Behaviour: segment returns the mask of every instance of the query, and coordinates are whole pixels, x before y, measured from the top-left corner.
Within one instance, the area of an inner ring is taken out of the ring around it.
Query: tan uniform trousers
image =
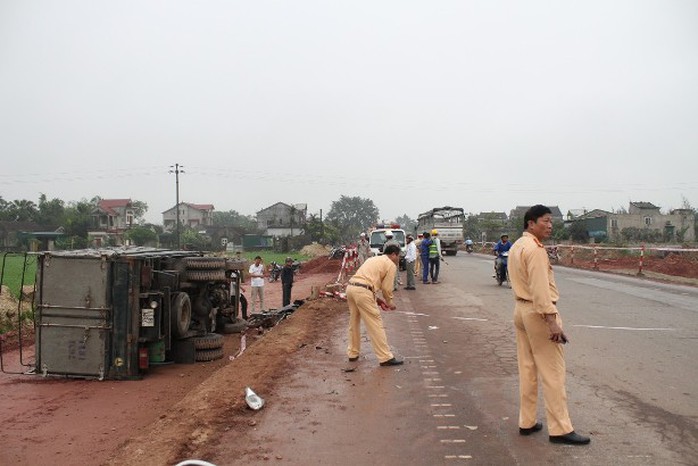
[[[514,313],[514,321],[516,333],[520,399],[519,427],[526,428],[532,427],[537,421],[538,377],[541,380],[549,435],[564,435],[574,430],[568,412],[565,382],[566,369],[562,345],[551,341],[549,327],[539,313],[535,312],[532,303],[517,300]],[[562,322],[558,314],[558,324]]]
[[[421,266],[422,268],[421,260],[421,256],[418,254],[416,259],[414,263],[415,267],[414,268],[414,275],[417,276],[421,276]]]
[[[358,357],[360,353],[361,340],[360,329],[360,322],[363,320],[370,342],[379,362],[386,362],[394,357],[389,347],[380,311],[377,305],[374,294],[370,290],[354,286],[347,286],[347,300],[350,312],[349,319],[349,343],[347,351],[347,355],[351,358]]]
[[[264,287],[250,286],[250,291],[251,313],[257,312],[257,301],[259,301],[259,311],[265,311],[264,302]]]

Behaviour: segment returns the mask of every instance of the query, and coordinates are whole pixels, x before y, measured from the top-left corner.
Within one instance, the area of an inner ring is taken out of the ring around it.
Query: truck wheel
[[[222,348],[214,348],[216,349],[197,350],[195,354],[195,360],[198,362],[206,362],[216,360],[222,358],[224,354]]]
[[[188,331],[191,323],[192,311],[191,302],[187,293],[181,292],[175,295],[172,301],[171,312],[171,320],[173,336],[176,338],[183,338]]]
[[[222,335],[215,333],[210,333],[200,337],[193,337],[192,342],[196,350],[206,350],[217,349],[222,348],[224,343]]]
[[[221,269],[222,270],[187,270],[186,275],[186,281],[226,281],[225,271]]]

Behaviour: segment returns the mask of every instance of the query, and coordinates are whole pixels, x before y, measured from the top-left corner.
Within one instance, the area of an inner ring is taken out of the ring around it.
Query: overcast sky
[[[665,209],[682,207],[684,198],[698,208],[698,2],[694,0],[478,1],[250,1],[49,1],[3,0],[0,6],[0,196],[6,200],[27,199],[37,202],[41,193],[68,201],[93,198],[130,198],[148,203],[147,220],[162,224],[162,212],[175,205],[175,176],[167,172],[172,164],[181,164],[180,200],[251,215],[276,202],[307,203],[309,213],[327,213],[332,202],[342,195],[371,198],[385,220],[405,214],[413,218],[434,206],[457,205],[469,212],[502,211],[536,203],[558,205],[561,210],[627,208],[630,201],[648,201]]]

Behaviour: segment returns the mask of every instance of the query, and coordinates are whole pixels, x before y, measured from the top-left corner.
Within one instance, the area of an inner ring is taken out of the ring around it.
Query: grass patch
[[[36,276],[37,260],[37,256],[20,254],[7,253],[0,256],[0,284],[8,286],[13,296],[18,299],[21,292],[21,285],[34,285]]]
[[[269,264],[274,261],[280,264],[284,263],[287,256],[302,262],[312,259],[312,257],[301,254],[297,251],[293,251],[286,253],[279,253],[271,251],[252,251],[250,252],[243,252],[241,256],[250,262],[252,262],[256,256],[260,256],[262,259],[264,264]],[[227,256],[231,258],[231,255]]]

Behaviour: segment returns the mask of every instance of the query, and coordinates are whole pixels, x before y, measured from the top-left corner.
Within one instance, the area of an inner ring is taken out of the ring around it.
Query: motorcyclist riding
[[[471,253],[472,253],[474,249],[474,245],[472,240],[469,238],[468,237],[465,241],[466,252]]]
[[[495,277],[500,286],[504,281],[508,281],[507,268],[507,263],[508,251],[512,248],[512,243],[508,241],[508,235],[503,233],[493,249],[493,251],[496,257],[495,262]]]

